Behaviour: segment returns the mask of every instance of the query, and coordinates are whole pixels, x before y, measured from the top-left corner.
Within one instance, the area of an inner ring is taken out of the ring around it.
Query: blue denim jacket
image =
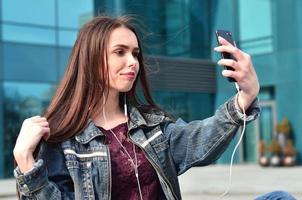
[[[210,164],[217,160],[226,148],[243,122],[243,115],[238,109],[235,97],[228,101],[217,109],[214,116],[203,120],[198,120],[187,123],[180,119],[175,122],[159,111],[153,110],[147,113],[140,113],[136,107],[129,107],[130,118],[128,135],[131,141],[141,148],[156,171],[164,194],[161,199],[176,200],[180,200],[181,196],[178,179],[178,176],[193,166],[202,166]],[[107,146],[104,144],[105,136],[96,126],[91,120],[85,130],[74,137],[59,144],[42,143],[38,156],[38,160],[29,172],[22,174],[17,167],[14,172],[17,181],[18,189],[21,194],[21,199],[86,199],[107,200],[111,199],[111,172],[110,153]],[[251,121],[257,117],[260,110],[258,106],[257,99],[252,104],[247,112],[247,121]]]

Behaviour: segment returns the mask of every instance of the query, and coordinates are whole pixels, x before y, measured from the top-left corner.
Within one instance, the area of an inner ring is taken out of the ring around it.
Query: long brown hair
[[[143,59],[141,44],[137,33],[132,23],[133,17],[125,16],[114,18],[103,16],[98,16],[93,19],[84,25],[79,32],[77,39],[71,53],[66,71],[49,106],[44,115],[47,119],[50,125],[51,135],[48,142],[61,142],[72,137],[84,129],[89,119],[94,117],[99,113],[103,103],[100,99],[104,96],[105,91],[107,91],[108,83],[108,73],[105,66],[106,60],[106,51],[110,34],[115,29],[122,26],[128,28],[136,35],[140,49],[138,59],[140,68],[136,79],[131,90],[126,93],[128,103],[134,106],[138,107],[144,103],[138,98],[137,91],[138,80],[142,89],[145,103],[152,106],[157,107],[152,99],[146,77],[146,72]]]

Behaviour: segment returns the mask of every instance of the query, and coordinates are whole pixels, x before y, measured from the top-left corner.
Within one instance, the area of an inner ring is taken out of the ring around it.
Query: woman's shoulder
[[[135,118],[139,121],[139,120],[143,120],[146,124],[147,125],[152,126],[165,122],[174,121],[174,118],[162,109],[156,106],[148,105],[138,105],[140,106],[136,106],[131,109],[131,116]]]
[[[149,114],[160,115],[164,115],[167,113],[164,110],[156,106],[148,105],[140,105],[136,107],[142,114]]]

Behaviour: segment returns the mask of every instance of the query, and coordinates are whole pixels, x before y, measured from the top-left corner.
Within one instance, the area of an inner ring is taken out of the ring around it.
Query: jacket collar
[[[140,112],[139,109],[133,106],[128,105],[129,115],[130,120],[129,121],[129,131],[138,127],[151,127],[156,126],[163,122],[173,121],[163,113],[165,112],[163,112],[154,108],[142,107],[142,110],[146,110],[149,112]],[[85,144],[92,140],[94,138],[100,136],[104,136],[104,132],[100,131],[92,120],[93,119],[89,119],[86,127],[82,132],[75,136],[75,139],[79,142]]]
[[[80,143],[85,144],[92,140],[94,138],[100,136],[104,136],[104,133],[101,131],[99,129],[92,120],[93,119],[89,119],[86,127],[82,132],[75,136],[75,139]]]
[[[129,130],[131,130],[137,127],[151,127],[159,125],[159,124],[164,122],[173,121],[168,117],[167,117],[163,111],[154,108],[143,106],[142,106],[140,110],[137,108],[133,106],[128,106],[129,112],[130,110]],[[147,112],[139,111],[141,110],[147,110]]]

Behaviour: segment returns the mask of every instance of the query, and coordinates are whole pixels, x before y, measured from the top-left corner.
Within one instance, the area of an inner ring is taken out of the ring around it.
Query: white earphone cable
[[[232,181],[232,169],[234,157],[235,154],[237,149],[239,146],[243,138],[245,132],[246,124],[246,118],[245,109],[245,105],[242,105],[243,117],[244,117],[243,122],[243,126],[241,134],[239,139],[232,153],[230,165],[229,174],[229,180],[228,185],[224,193],[219,196],[219,199],[221,199],[227,195],[230,189]],[[235,82],[235,86],[237,91],[237,95],[236,102],[239,95],[240,90],[239,86],[237,82]]]
[[[124,146],[112,130],[113,129],[109,129],[109,130],[112,134],[123,149],[126,154],[129,158],[130,161],[134,168],[135,176],[137,181],[140,198],[142,200],[143,200],[143,198],[140,183],[138,169],[138,164],[137,157],[135,149],[135,145],[133,142],[133,147],[134,159],[132,158]],[[124,112],[127,122],[127,126],[129,129],[128,119],[127,108],[126,99],[126,95],[125,93],[124,100]],[[107,119],[106,117],[105,110],[103,107],[102,112],[103,110],[103,117],[106,124],[107,124]],[[103,98],[104,103],[102,104],[105,105],[105,99]]]

